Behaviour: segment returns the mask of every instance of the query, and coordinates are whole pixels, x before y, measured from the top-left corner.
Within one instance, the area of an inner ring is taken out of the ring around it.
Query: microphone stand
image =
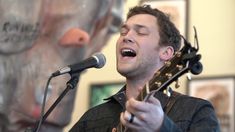
[[[73,73],[75,74],[71,74],[71,79],[66,83],[67,85],[66,89],[61,93],[61,94],[52,105],[43,116],[41,122],[39,121],[36,122],[36,124],[35,128],[31,131],[36,132],[37,132],[38,129],[38,132],[40,128],[37,127],[40,127],[47,118],[49,115],[54,109],[57,105],[67,93],[70,90],[76,88],[79,78],[79,75],[81,74],[77,73]],[[28,132],[27,129],[26,132]]]

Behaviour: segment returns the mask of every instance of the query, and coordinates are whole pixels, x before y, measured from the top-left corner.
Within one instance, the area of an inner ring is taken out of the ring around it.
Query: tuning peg
[[[179,69],[177,70],[182,70],[183,69],[183,65],[177,65],[175,66]]]
[[[172,88],[168,87],[164,90],[163,91],[164,95],[165,93],[169,98],[171,95],[171,89]]]
[[[174,53],[176,54],[175,55],[178,57],[180,57],[182,53],[178,51]]]
[[[170,73],[166,73],[165,75],[169,80],[172,76],[172,74]]]
[[[189,72],[185,75],[187,75],[188,80],[191,80],[191,73]]]
[[[154,76],[159,76],[161,72],[160,71],[156,71]]]
[[[176,89],[180,87],[179,79],[178,78],[175,82],[175,87]]]
[[[166,61],[165,64],[165,66],[169,67],[171,64],[171,62],[170,61]]]
[[[154,83],[158,86],[156,87],[159,87],[163,84],[160,82],[156,82]]]

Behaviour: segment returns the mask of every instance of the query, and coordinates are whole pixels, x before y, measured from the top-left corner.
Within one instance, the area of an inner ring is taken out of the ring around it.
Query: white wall
[[[193,26],[196,26],[197,29],[200,47],[200,51],[199,51],[202,55],[202,61],[204,68],[203,73],[198,76],[206,76],[229,75],[235,75],[235,57],[234,59],[235,51],[235,0],[191,0],[189,7],[189,41],[193,44]],[[77,121],[88,108],[89,90],[90,84],[94,83],[103,82],[124,81],[124,78],[119,75],[116,71],[115,62],[116,59],[115,54],[115,47],[118,34],[113,36],[113,37],[102,51],[106,55],[107,62],[103,69],[90,69],[82,75],[78,89],[76,103],[71,124],[64,130],[67,131]],[[125,10],[127,11],[129,7],[135,6],[138,2],[138,0],[130,0],[126,2]],[[186,90],[185,85],[185,80],[184,77],[181,81],[182,87],[178,90],[184,94]]]
[[[192,0],[191,2],[190,9],[191,13],[190,14],[190,26],[195,25],[197,28],[199,37],[200,47],[201,47],[200,51],[202,55],[202,59],[204,67],[203,75],[218,75],[235,74],[235,58],[234,60],[235,50],[235,1],[233,0]]]

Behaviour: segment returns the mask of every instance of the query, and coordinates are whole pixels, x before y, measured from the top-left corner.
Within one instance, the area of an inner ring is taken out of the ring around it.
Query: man
[[[24,0],[19,1],[15,0],[2,0],[0,4],[0,67],[0,131],[14,131],[16,132],[25,131],[27,127],[33,128],[40,115],[45,85],[50,75],[57,70],[67,65],[79,62],[97,52],[105,45],[110,36],[114,33],[121,22],[121,16],[122,12],[123,0],[99,0],[95,2],[92,0]],[[76,90],[68,93],[54,110],[43,124],[40,131],[47,132],[60,132],[70,121],[74,103]],[[57,77],[53,79],[49,87],[45,111],[50,107],[65,88],[70,75]]]
[[[90,131],[94,132],[123,131],[148,132],[167,131],[191,131],[206,132],[219,131],[219,126],[212,105],[207,101],[191,97],[174,92],[166,91],[171,93],[172,97],[169,97],[161,91],[152,96],[146,101],[139,101],[136,99],[147,83],[154,75],[157,70],[162,67],[167,60],[171,59],[175,51],[179,50],[181,38],[179,32],[165,14],[158,10],[145,5],[146,6],[136,6],[130,10],[127,16],[127,20],[121,27],[119,39],[117,41],[116,51],[117,59],[117,71],[126,78],[126,86],[116,94],[109,98],[107,102],[91,109],[86,112],[76,124],[72,127],[71,132],[77,132]]]

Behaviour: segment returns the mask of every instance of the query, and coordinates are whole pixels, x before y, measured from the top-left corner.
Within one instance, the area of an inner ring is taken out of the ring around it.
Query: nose
[[[127,33],[123,38],[123,42],[128,43],[133,43],[134,42],[132,34],[131,36],[130,33]]]
[[[85,31],[81,29],[77,28],[72,28],[70,29],[63,35],[59,41],[59,44],[63,46],[82,46],[89,43],[90,42],[90,38],[89,34]]]
[[[135,32],[132,30],[130,30],[128,31],[122,35],[121,34],[122,38],[122,41],[125,43],[133,43],[134,41]]]
[[[123,42],[128,43],[133,43],[134,42],[133,39],[132,39],[128,37],[124,37]]]

